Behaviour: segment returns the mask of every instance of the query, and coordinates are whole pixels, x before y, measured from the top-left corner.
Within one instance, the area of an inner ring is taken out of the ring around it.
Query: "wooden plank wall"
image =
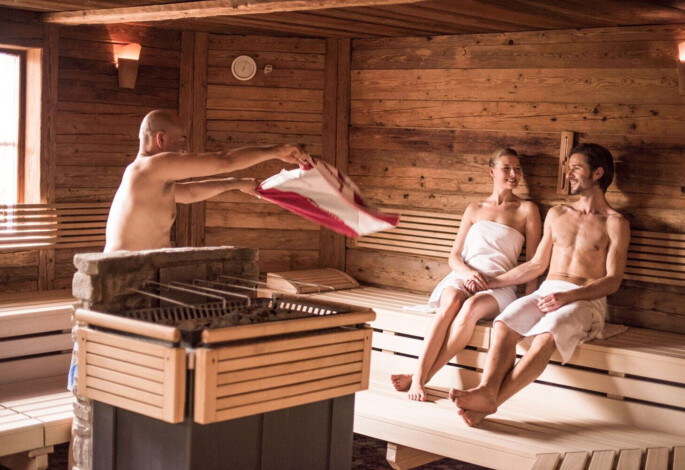
[[[633,228],[685,233],[685,96],[678,95],[677,44],[685,38],[685,26],[643,27],[419,38],[367,39],[352,41],[350,157],[349,172],[367,198],[379,204],[461,214],[469,202],[488,196],[491,186],[486,170],[488,154],[498,146],[511,146],[526,156],[522,161],[525,177],[518,194],[536,201],[544,213],[553,205],[568,199],[555,193],[561,131],[579,132],[578,142],[598,142],[614,152],[617,175],[607,194],[610,202],[630,218]],[[445,261],[348,248],[346,270],[362,282],[429,291],[448,270]],[[610,299],[612,319],[655,328],[685,330],[684,296],[682,289],[625,281],[621,292]]]
[[[291,143],[303,143],[312,155],[320,157],[322,150],[322,119],[326,41],[317,39],[277,38],[210,34],[208,48],[207,123],[206,150],[211,151],[254,145]],[[311,268],[319,265],[320,232],[317,226],[270,203],[263,202],[239,192],[229,192],[217,197],[206,203],[206,245],[242,245],[260,248],[259,268],[261,272]],[[233,77],[230,70],[233,59],[244,54],[254,57],[258,67],[257,75],[249,81],[241,82]],[[277,173],[284,167],[280,161],[271,161],[237,173],[232,176],[265,178]],[[274,71],[265,75],[264,66],[271,64]]]
[[[126,165],[134,159],[138,149],[138,129],[143,116],[153,109],[179,110],[180,32],[129,25],[59,27],[57,96],[54,113],[54,154],[50,155],[54,169],[52,202],[111,201]],[[48,288],[69,288],[74,271],[72,259],[75,252],[94,249],[54,250],[48,261],[54,274],[48,281],[38,285],[39,252],[0,253],[0,282],[7,291],[26,291]],[[0,44],[12,44],[25,47],[43,47],[44,25],[38,22],[36,15],[15,10],[0,9]],[[142,45],[137,83],[134,90],[119,89],[114,56],[114,45],[136,42]]]
[[[37,22],[37,15],[29,12],[23,12],[16,14],[14,10],[0,8],[0,44],[23,47],[43,47],[43,26]],[[0,290],[36,290],[38,286],[38,252],[31,253],[0,253]]]

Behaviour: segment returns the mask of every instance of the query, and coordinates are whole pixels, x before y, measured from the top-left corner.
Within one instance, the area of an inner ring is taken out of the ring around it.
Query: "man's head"
[[[588,143],[575,146],[570,153],[571,156],[569,162],[568,178],[571,188],[571,194],[578,194],[594,186],[597,186],[605,193],[607,189],[613,180],[614,172],[614,163],[612,155],[607,149],[597,144]]]
[[[187,138],[185,129],[180,118],[176,113],[160,110],[155,110],[146,115],[141,124],[139,135],[142,150],[147,154],[154,154],[162,152],[184,152]]]

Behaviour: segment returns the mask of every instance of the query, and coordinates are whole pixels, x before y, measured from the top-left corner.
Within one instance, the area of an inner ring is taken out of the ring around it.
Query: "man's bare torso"
[[[145,170],[144,157],[139,157],[128,166],[125,172],[120,186],[114,198],[107,223],[106,246],[104,252],[120,250],[138,250],[162,248],[170,246],[170,229],[175,219],[176,211],[176,206],[174,194],[174,182],[161,181]]]
[[[562,205],[554,208],[548,216],[554,217],[552,224],[552,237],[553,247],[547,279],[563,280],[579,285],[584,285],[593,280],[606,276],[606,261],[610,241],[607,224],[610,217],[621,217],[614,210],[606,214],[590,213],[584,213],[571,205]]]

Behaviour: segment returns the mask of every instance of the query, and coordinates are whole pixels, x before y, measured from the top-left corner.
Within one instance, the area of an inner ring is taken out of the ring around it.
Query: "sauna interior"
[[[19,159],[14,170],[2,168],[3,185],[17,183],[8,205],[92,206],[93,227],[81,245],[35,249],[0,248],[0,291],[17,296],[71,289],[77,253],[101,251],[104,245],[104,220],[125,168],[137,156],[140,119],[153,109],[176,111],[187,122],[190,152],[215,151],[262,144],[303,143],[307,151],[350,175],[368,201],[389,211],[408,210],[460,215],[469,203],[489,195],[492,187],[486,169],[490,153],[497,147],[512,147],[521,153],[524,178],[516,193],[539,204],[542,216],[553,206],[572,199],[564,183],[561,158],[568,143],[597,142],[613,152],[617,174],[607,192],[607,201],[629,219],[633,234],[656,232],[674,237],[658,255],[673,256],[685,236],[685,4],[676,1],[486,0],[339,0],[293,1],[289,0],[173,2],[166,0],[23,0],[0,0],[0,53],[20,58],[20,131],[15,143]],[[347,273],[362,284],[390,288],[410,293],[427,292],[450,270],[443,257],[377,250],[318,226],[265,201],[232,190],[199,204],[179,205],[172,235],[174,247],[239,245],[259,249],[259,272],[265,273],[333,267]],[[673,265],[674,283],[652,279],[648,258],[609,300],[608,321],[649,330],[685,334],[685,265]],[[284,168],[280,161],[270,161],[232,175],[265,179]],[[250,56],[257,66],[252,78],[235,78],[231,66],[238,56]],[[124,59],[122,52],[129,44],[140,45],[139,59]],[[133,84],[121,76],[131,64]]]

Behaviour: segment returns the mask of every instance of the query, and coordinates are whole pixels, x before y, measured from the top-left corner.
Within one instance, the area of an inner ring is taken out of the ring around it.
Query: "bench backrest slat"
[[[105,228],[110,206],[110,202],[91,202],[87,203],[37,204],[0,205],[0,251],[15,250],[33,250],[51,248],[71,248],[97,246],[102,246],[105,241]]]
[[[453,214],[443,214],[413,210],[405,211],[392,208],[391,211],[401,214],[400,222],[396,228],[372,234],[350,241],[349,247],[362,248],[444,258],[448,257],[455,237],[459,228],[461,217]],[[625,278],[654,283],[679,286],[685,286],[685,234],[654,232],[639,230],[632,230]],[[522,255],[518,261],[526,259]]]

